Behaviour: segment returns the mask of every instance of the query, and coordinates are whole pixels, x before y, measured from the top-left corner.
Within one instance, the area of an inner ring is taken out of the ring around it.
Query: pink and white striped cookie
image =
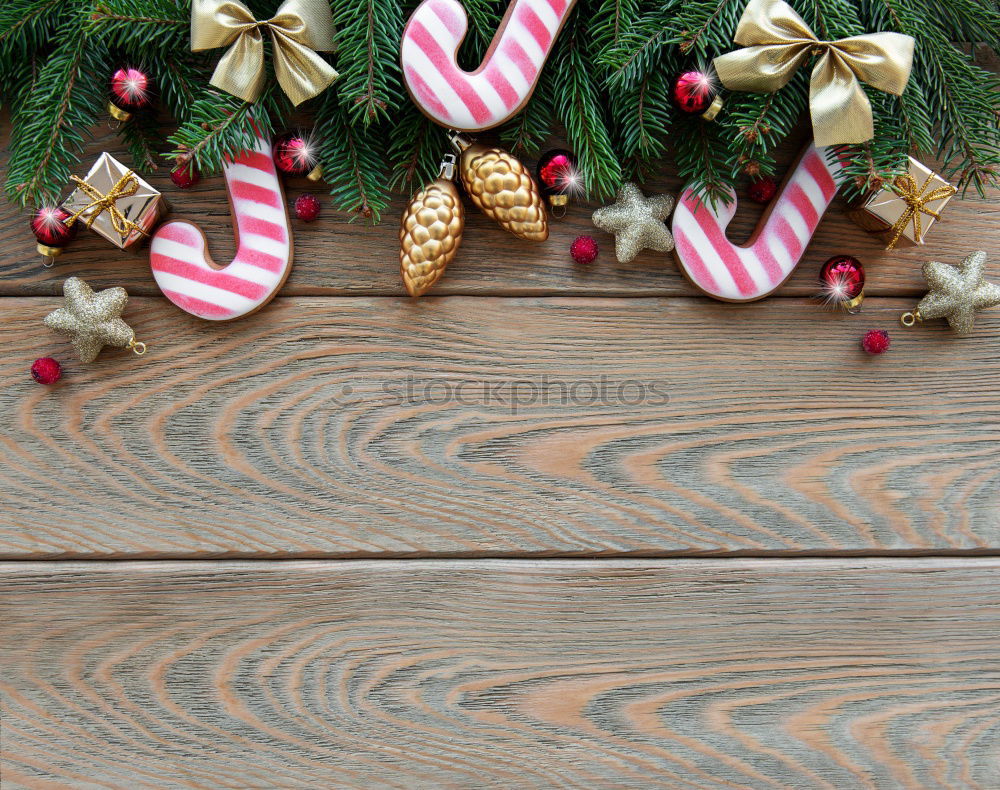
[[[831,148],[819,148],[810,145],[803,153],[790,176],[746,244],[738,246],[727,239],[726,230],[737,209],[735,194],[729,204],[718,203],[714,208],[698,199],[692,189],[685,187],[674,213],[672,228],[675,244],[675,253],[682,271],[693,284],[708,295],[724,301],[745,302],[761,299],[771,294],[787,279],[799,262],[837,191],[836,177],[844,166]]]
[[[466,72],[457,65],[456,54],[468,30],[468,17],[459,0],[424,0],[413,12],[403,32],[401,58],[405,84],[417,106],[428,116],[447,128],[463,131],[477,131],[491,128],[503,123],[519,111],[531,95],[555,40],[576,0],[512,0],[483,62],[475,72]]]
[[[153,236],[150,247],[150,264],[157,284],[167,298],[183,310],[207,320],[226,321],[246,316],[267,304],[284,284],[292,266],[292,235],[282,184],[272,160],[270,141],[261,138],[254,149],[245,152],[224,167],[227,191],[235,221],[237,252],[232,262],[225,266],[215,265],[208,253],[205,237],[198,225],[185,221],[171,221],[162,225]]]

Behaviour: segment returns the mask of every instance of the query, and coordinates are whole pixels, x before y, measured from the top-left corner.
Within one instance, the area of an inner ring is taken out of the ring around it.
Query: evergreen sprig
[[[449,150],[445,132],[416,109],[403,88],[398,46],[405,21],[419,0],[329,0],[337,27],[337,52],[330,56],[341,76],[335,87],[295,111],[269,75],[267,91],[256,103],[246,103],[210,87],[209,80],[222,51],[190,52],[190,0],[4,0],[0,5],[0,101],[9,108],[12,124],[6,191],[22,206],[52,201],[68,189],[68,176],[85,168],[78,160],[91,128],[106,117],[107,80],[118,65],[136,65],[152,73],[158,99],[176,124],[165,153],[156,113],[138,114],[119,131],[138,170],[153,169],[158,157],[192,157],[202,173],[218,172],[227,158],[254,142],[257,135],[300,126],[312,114],[325,176],[336,206],[376,220],[388,205],[389,189],[414,190],[436,175],[442,154]],[[641,177],[672,155],[679,172],[709,200],[727,199],[730,187],[742,176],[775,173],[774,149],[808,118],[808,62],[782,90],[772,94],[728,93],[724,110],[712,124],[677,113],[669,102],[673,78],[683,70],[709,68],[712,58],[736,48],[731,39],[747,0],[577,0],[527,105],[499,131],[502,141],[518,154],[536,156],[557,123],[563,127],[591,196],[602,197],[613,192],[624,178]],[[848,148],[847,190],[858,194],[903,170],[907,155],[941,157],[947,177],[982,194],[1000,181],[1000,80],[974,63],[970,43],[996,53],[1000,47],[1000,11],[993,0],[926,0],[790,0],[820,38],[833,39],[866,32],[899,31],[917,39],[913,74],[902,98],[865,88],[872,104],[876,135],[869,143]],[[478,68],[508,7],[508,0],[461,0],[469,18],[469,32],[457,56],[463,69]],[[271,17],[279,0],[248,0],[257,19]],[[264,47],[270,65],[270,41]]]

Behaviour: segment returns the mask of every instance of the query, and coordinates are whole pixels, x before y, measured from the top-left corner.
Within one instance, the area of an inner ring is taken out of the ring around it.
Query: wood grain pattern
[[[433,293],[438,294],[545,295],[549,294],[670,296],[698,294],[681,276],[671,255],[645,252],[627,266],[614,262],[612,237],[596,230],[589,220],[596,203],[577,202],[564,220],[552,223],[550,240],[543,245],[514,239],[468,204],[466,229],[461,252]],[[838,199],[827,214],[796,272],[777,294],[787,296],[811,296],[816,293],[819,267],[832,254],[848,252],[861,258],[868,270],[869,295],[916,295],[924,293],[919,268],[929,255],[947,262],[959,262],[981,238],[995,239],[1000,219],[1000,204],[970,197],[951,201],[944,221],[935,227],[930,245],[886,253],[881,243],[864,233],[846,217],[844,203]],[[406,201],[398,195],[377,228],[335,212],[325,203],[323,217],[310,225],[294,220],[295,263],[283,295],[405,295],[398,268],[398,221]],[[124,286],[132,295],[159,295],[149,269],[148,248],[120,252],[92,233],[83,231],[51,271],[43,268],[27,225],[29,217],[0,197],[0,241],[6,253],[0,261],[0,295],[57,295],[61,278],[74,275],[86,278],[94,287]],[[213,258],[228,261],[233,254],[232,222],[221,176],[208,178],[189,191],[172,186],[165,168],[147,178],[173,205],[173,218],[194,219],[206,233]],[[587,266],[573,265],[568,252],[571,241],[582,233],[595,236],[603,249],[598,263]],[[128,154],[106,129],[97,129],[82,159],[87,163],[106,150],[128,164]],[[746,240],[763,210],[744,198],[729,233],[736,242]],[[643,185],[646,192],[679,192],[683,182],[669,168]],[[304,179],[288,180],[287,199],[317,188]],[[804,137],[782,148],[781,159],[789,164],[801,148]],[[7,137],[7,126],[0,126],[0,134]]]
[[[811,302],[788,299],[743,306],[688,299],[278,298],[250,320],[209,327],[159,299],[134,299],[125,315],[152,350],[142,360],[109,350],[91,367],[74,363],[69,344],[39,325],[55,299],[0,299],[1,464],[0,549],[7,557],[416,556],[447,554],[462,556],[764,551],[996,550],[1000,545],[1000,368],[996,366],[1000,313],[983,314],[972,337],[955,338],[942,321],[894,332],[893,351],[878,359],[863,356],[858,337],[867,326],[891,327],[910,301],[871,299],[862,317],[825,313]],[[53,389],[38,387],[26,373],[41,350],[68,361],[65,382]]]
[[[970,559],[853,561],[795,560],[668,561],[155,563],[21,564],[0,566],[4,788],[414,788],[527,787],[935,789],[1000,787],[996,744],[1000,738],[1000,562]]]

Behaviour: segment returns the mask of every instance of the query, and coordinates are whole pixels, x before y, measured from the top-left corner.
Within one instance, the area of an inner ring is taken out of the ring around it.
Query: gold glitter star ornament
[[[129,298],[124,288],[118,287],[105,290],[95,294],[88,284],[80,278],[72,277],[64,282],[64,306],[48,314],[43,321],[46,326],[61,334],[70,336],[81,361],[87,363],[94,361],[104,346],[130,348],[138,355],[145,354],[146,344],[136,341],[134,331],[121,317]]]
[[[984,278],[984,270],[987,258],[986,251],[977,251],[969,256],[957,267],[935,261],[924,263],[923,274],[930,290],[913,311],[904,314],[900,319],[904,326],[911,326],[917,321],[944,317],[958,335],[967,335],[974,329],[974,316],[977,311],[1000,305],[1000,285],[986,282]]]
[[[627,263],[633,260],[642,249],[650,249],[667,253],[674,249],[673,237],[664,222],[674,208],[674,197],[662,194],[646,198],[634,183],[625,183],[619,192],[615,203],[596,210],[592,217],[593,224],[598,228],[615,236],[616,240],[615,250],[618,263]]]

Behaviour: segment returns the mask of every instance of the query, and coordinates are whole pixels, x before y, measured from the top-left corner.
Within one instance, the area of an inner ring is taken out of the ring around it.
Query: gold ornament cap
[[[126,122],[132,118],[132,113],[129,112],[118,107],[113,103],[109,102],[107,109],[112,118],[121,123]]]
[[[724,106],[724,100],[721,96],[717,94],[710,105],[701,116],[705,121],[714,121]]]

